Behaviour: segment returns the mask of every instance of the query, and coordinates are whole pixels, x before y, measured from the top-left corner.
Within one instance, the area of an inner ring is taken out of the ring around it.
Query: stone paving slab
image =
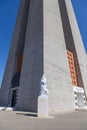
[[[36,114],[31,114],[27,112],[18,112],[8,111],[10,112],[6,111],[0,111],[0,130],[87,130],[87,112],[72,112],[62,113],[58,113],[54,115],[51,116],[51,118],[41,119],[43,118],[38,118],[37,119]]]

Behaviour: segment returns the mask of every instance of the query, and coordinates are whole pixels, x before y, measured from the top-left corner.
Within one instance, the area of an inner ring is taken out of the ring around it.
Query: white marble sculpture
[[[40,82],[40,94],[38,98],[38,117],[48,117],[48,92],[47,85],[47,81],[44,74],[43,74],[41,79]]]
[[[43,74],[41,79],[40,82],[40,87],[41,85],[40,92],[40,96],[48,96],[47,81],[44,74]]]

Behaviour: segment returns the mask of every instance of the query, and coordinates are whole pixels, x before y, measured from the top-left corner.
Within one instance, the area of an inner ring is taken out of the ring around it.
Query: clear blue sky
[[[12,34],[14,27],[16,19],[17,14],[20,1],[21,0],[0,0],[0,85],[1,83],[5,67],[8,54],[11,40],[12,36]],[[87,0],[72,0],[73,5],[75,12],[78,22],[82,37],[86,51],[87,53]]]

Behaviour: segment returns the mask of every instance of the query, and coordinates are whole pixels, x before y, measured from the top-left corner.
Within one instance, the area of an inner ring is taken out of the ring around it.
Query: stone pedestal
[[[48,117],[48,96],[42,95],[38,97],[38,117]]]

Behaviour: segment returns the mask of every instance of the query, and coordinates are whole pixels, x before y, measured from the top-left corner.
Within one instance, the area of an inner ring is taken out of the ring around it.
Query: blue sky
[[[7,58],[9,50],[10,44],[15,23],[17,14],[20,1],[21,0],[0,0],[0,85],[2,80],[2,79],[5,68]],[[78,23],[81,33],[84,44],[86,51],[87,53],[87,0],[72,0],[72,3],[74,8]]]
[[[21,0],[0,0],[0,85],[1,83],[5,67],[8,54],[11,40],[14,27],[16,19],[17,14],[20,1]]]
[[[86,51],[87,53],[87,0],[72,0],[72,2],[75,13],[79,27],[82,37],[83,41]]]

